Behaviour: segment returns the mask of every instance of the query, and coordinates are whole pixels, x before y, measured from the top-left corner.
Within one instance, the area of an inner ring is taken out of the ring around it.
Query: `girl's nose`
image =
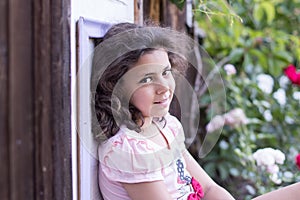
[[[169,86],[167,84],[159,83],[157,87],[156,93],[159,95],[162,94],[167,93],[165,92],[169,91]]]

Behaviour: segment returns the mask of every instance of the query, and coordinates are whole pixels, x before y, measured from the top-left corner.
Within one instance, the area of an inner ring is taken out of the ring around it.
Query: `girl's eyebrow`
[[[147,73],[142,76],[145,76],[153,75],[157,74],[154,72],[150,72],[152,73]],[[167,70],[171,68],[172,67],[168,64],[163,70],[163,71]]]

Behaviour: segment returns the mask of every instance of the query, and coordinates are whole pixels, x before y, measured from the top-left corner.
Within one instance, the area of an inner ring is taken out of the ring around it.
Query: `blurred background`
[[[223,128],[221,136],[217,144],[207,156],[198,161],[212,177],[231,192],[238,199],[250,199],[255,196],[300,180],[299,155],[300,130],[299,126],[300,84],[296,81],[300,75],[297,71],[299,67],[300,51],[299,26],[300,18],[299,14],[300,1],[296,0],[283,1],[279,0],[260,1],[256,0],[250,1],[246,0],[226,1],[216,1],[194,1],[193,13],[196,26],[204,32],[204,36],[201,40],[201,45],[212,58],[223,75],[226,91],[226,101],[227,105],[224,115],[210,117],[209,112],[211,101],[208,94],[203,94],[200,99],[201,111],[206,118],[206,122],[200,126],[199,135],[204,133],[208,134],[218,129]]]

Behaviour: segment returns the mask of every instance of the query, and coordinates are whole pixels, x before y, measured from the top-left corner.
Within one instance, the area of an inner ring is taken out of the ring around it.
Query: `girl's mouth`
[[[168,101],[168,99],[164,99],[159,101],[154,102],[154,104],[162,104]]]
[[[169,91],[167,91],[164,95],[159,98],[158,99],[158,100],[153,103],[156,104],[163,106],[164,107],[170,106],[168,105],[170,104],[172,97],[171,99],[172,93]]]
[[[169,105],[171,100],[170,99],[170,95],[169,97],[158,101],[155,101],[154,104],[163,105],[161,106],[165,107]]]

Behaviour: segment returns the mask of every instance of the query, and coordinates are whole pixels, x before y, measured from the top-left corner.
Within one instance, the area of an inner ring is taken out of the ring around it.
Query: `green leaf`
[[[229,172],[229,170],[225,167],[223,165],[219,165],[218,168],[218,170],[220,174],[221,179],[224,180],[227,178],[228,178]]]
[[[239,61],[244,53],[244,49],[242,48],[237,48],[233,49],[230,53],[229,58],[230,56],[230,61],[233,63]]]
[[[264,13],[263,6],[262,8],[261,4],[257,4],[259,3],[255,4],[253,12],[253,16],[256,21],[258,22],[262,20]]]
[[[251,49],[249,52],[249,54],[258,58],[259,64],[263,69],[266,69],[268,66],[267,58],[266,57],[262,52],[255,49]]]
[[[299,60],[300,60],[300,48],[297,48],[295,51],[296,58]]]
[[[273,5],[269,2],[261,2],[263,3],[259,3],[255,4],[253,12],[253,16],[255,20],[259,23],[264,18],[264,14],[266,15],[267,23],[270,24],[271,24],[275,17],[275,9],[274,5]]]
[[[263,8],[267,18],[267,23],[270,24],[271,24],[275,17],[275,10],[274,5],[270,2],[263,2],[262,4],[261,2],[261,7]]]
[[[293,61],[293,57],[291,56],[289,52],[285,51],[275,51],[274,53],[275,57],[283,61],[290,63]]]
[[[267,133],[259,133],[256,135],[257,139],[261,139],[259,140],[264,139],[276,139],[274,135]]]
[[[288,63],[284,61],[278,59],[274,59],[274,65],[269,67],[271,68],[269,69],[271,74],[276,77],[277,77],[283,74],[283,69],[286,65],[287,66]]]
[[[204,168],[205,170],[210,176],[214,177],[216,174],[216,164],[214,162],[210,162],[210,163],[204,165]]]

